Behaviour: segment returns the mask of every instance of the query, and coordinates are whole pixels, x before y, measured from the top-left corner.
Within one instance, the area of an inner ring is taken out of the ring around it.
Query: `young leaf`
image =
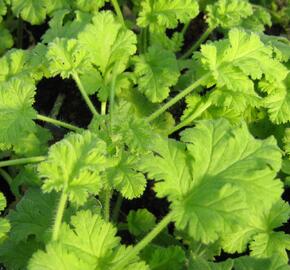
[[[137,211],[131,210],[127,216],[127,220],[129,232],[135,236],[143,235],[153,229],[156,223],[156,219],[155,216],[146,209],[138,209]]]
[[[196,17],[199,11],[198,4],[196,0],[173,0],[169,1],[163,0],[158,0],[154,1],[148,0],[143,0],[141,4],[141,10],[139,16],[137,20],[137,24],[141,27],[146,27],[148,26],[152,29],[156,29],[175,28],[178,24],[178,22],[185,23]]]
[[[26,136],[35,130],[35,124],[32,119],[36,118],[36,113],[32,106],[34,102],[35,88],[34,84],[19,80],[13,79],[7,83],[0,85],[0,142],[6,145],[16,145],[21,142],[22,138]]]
[[[149,269],[145,267],[138,268],[139,263],[136,257],[128,261],[127,265],[121,269],[114,269],[114,263],[125,255],[126,249],[120,245],[120,239],[115,236],[117,230],[109,223],[103,221],[101,217],[97,215],[93,215],[90,211],[79,211],[76,215],[71,218],[71,225],[63,224],[58,242],[48,244],[45,251],[39,251],[35,253],[30,261],[28,269],[31,270],[48,269],[98,269],[103,270],[110,269],[119,270],[128,269],[129,264],[136,267],[135,269]],[[49,266],[53,264],[53,268]],[[55,260],[51,261],[52,257]]]
[[[88,197],[89,193],[96,194],[98,193],[102,186],[100,179],[99,173],[105,169],[106,155],[106,144],[95,135],[88,131],[81,134],[70,134],[60,141],[52,146],[49,151],[47,160],[39,164],[38,169],[40,175],[44,180],[42,188],[44,192],[50,192],[53,190],[60,191],[64,190],[68,195],[70,201],[79,205],[83,205]]]
[[[135,57],[135,73],[137,77],[138,87],[139,91],[147,96],[147,97],[152,103],[161,102],[169,96],[170,89],[168,88],[176,84],[179,76],[179,71],[177,61],[175,56],[172,52],[168,51],[156,46],[149,48],[147,54]]]
[[[14,42],[13,39],[13,38],[8,29],[3,26],[4,25],[0,24],[0,55],[8,49],[12,47]]]
[[[82,45],[90,54],[92,63],[98,67],[103,75],[114,66],[114,64],[118,62],[118,73],[121,73],[125,68],[129,57],[135,53],[136,49],[136,37],[133,32],[123,28],[121,24],[117,21],[111,12],[107,11],[101,11],[103,12],[96,13],[92,20],[92,24],[89,24],[82,33],[80,33],[78,37],[79,41]]]
[[[62,78],[69,78],[73,72],[82,73],[89,69],[90,65],[89,58],[85,50],[80,45],[77,40],[73,39],[67,39],[61,38],[63,39],[56,38],[53,42],[49,44],[48,48],[47,57],[50,63],[49,69],[52,76],[56,76],[56,75],[60,74]]]
[[[145,189],[146,185],[146,179],[144,175],[136,170],[136,164],[141,161],[136,157],[132,154],[130,155],[124,151],[123,151],[121,155],[119,163],[115,166],[111,168],[108,168],[106,174],[107,174],[107,178],[111,186],[112,186],[120,192],[121,192],[124,197],[128,199],[132,199],[140,197],[143,193]]]
[[[233,27],[237,26],[241,23],[242,19],[250,16],[253,12],[252,5],[246,0],[218,0],[213,4],[206,7],[207,16],[206,20],[210,27],[214,28],[218,26],[229,29]]]

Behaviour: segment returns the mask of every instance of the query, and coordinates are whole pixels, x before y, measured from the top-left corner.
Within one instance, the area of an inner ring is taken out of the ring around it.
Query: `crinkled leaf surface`
[[[100,171],[105,170],[104,166],[106,161],[106,145],[104,141],[101,140],[91,132],[87,131],[81,134],[75,134],[71,133],[62,140],[52,146],[49,151],[47,160],[39,164],[38,169],[39,172],[44,181],[42,188],[44,192],[50,192],[53,190],[66,192],[69,196],[69,200],[80,205],[84,204],[87,198],[89,193],[97,194],[102,186],[99,175]]]
[[[71,225],[63,224],[58,242],[48,244],[45,251],[39,251],[33,255],[28,268],[30,270],[49,269],[80,269],[84,270],[98,269],[102,270],[111,269],[115,269],[114,264],[120,257],[125,255],[126,249],[120,245],[120,239],[115,236],[117,230],[109,223],[103,221],[101,217],[97,215],[93,215],[90,211],[79,211],[71,220]],[[127,265],[119,270],[128,269],[129,264],[130,265],[141,268],[134,268],[136,269],[147,269],[143,263],[138,264],[138,258],[134,257],[133,259],[129,260]],[[50,268],[50,264],[54,266],[54,268]]]
[[[252,15],[253,11],[251,4],[246,0],[218,0],[211,5],[207,5],[206,9],[207,13],[207,21],[210,27],[215,27],[220,26],[224,28],[229,28],[237,26],[241,23],[242,19]]]
[[[146,233],[153,229],[156,223],[156,219],[155,216],[146,209],[139,209],[137,210],[131,210],[127,216],[127,220],[129,232],[136,236],[145,234]]]
[[[92,19],[92,23],[88,25],[82,33],[80,33],[78,38],[83,47],[88,51],[91,56],[92,63],[99,67],[102,74],[113,67],[114,64],[118,62],[118,73],[122,72],[125,68],[129,57],[135,53],[136,49],[136,35],[131,31],[123,28],[121,24],[116,19],[110,11],[103,11],[96,14]]]
[[[68,78],[75,72],[82,73],[90,68],[90,64],[87,52],[82,48],[78,41],[74,39],[56,38],[53,42],[49,44],[48,49],[47,57],[50,63],[49,69],[52,76],[56,76],[56,75],[60,74],[62,78]]]
[[[196,17],[199,11],[198,4],[196,0],[173,0],[169,1],[163,0],[158,0],[154,1],[148,0],[143,0],[141,4],[141,10],[139,16],[137,20],[137,24],[142,27],[150,26],[150,28],[155,29],[175,28],[178,24],[178,22],[185,23]]]
[[[36,113],[32,106],[34,102],[35,88],[34,84],[14,79],[6,83],[1,85],[0,88],[0,142],[5,145],[15,145],[19,143],[23,137],[34,131],[35,127],[34,119],[36,118]]]
[[[138,88],[141,93],[145,94],[150,101],[155,103],[157,102],[161,102],[169,96],[170,87],[176,84],[179,76],[179,71],[176,58],[172,52],[168,51],[156,46],[148,48],[148,52],[144,55],[139,56],[135,58],[135,73],[137,77],[138,84]]]
[[[245,124],[234,128],[225,120],[201,121],[196,128],[186,130],[182,135],[182,139],[186,144],[187,150],[184,144],[169,140],[160,140],[153,149],[159,155],[146,159],[141,166],[148,174],[149,178],[153,178],[158,181],[155,185],[155,190],[159,197],[167,196],[172,203],[171,208],[175,214],[177,229],[187,229],[192,237],[205,243],[214,242],[222,233],[232,231],[234,225],[241,224],[253,213],[249,210],[259,204],[261,211],[280,197],[282,192],[282,184],[278,180],[274,180],[275,176],[281,165],[281,155],[273,138],[263,141],[255,140],[250,134]]]
[[[3,218],[0,218],[0,241],[1,245],[2,243],[7,237],[7,233],[9,232],[10,228],[10,224],[7,219]],[[0,211],[3,211],[5,209],[6,205],[6,199],[3,194],[4,193],[0,193]]]
[[[40,189],[34,188],[30,188],[25,194],[21,200],[17,205],[15,210],[10,210],[8,217],[11,223],[12,229],[9,235],[9,239],[17,243],[21,241],[26,241],[30,237],[35,237],[38,241],[43,242],[50,238],[52,221],[54,217],[55,213],[55,209],[57,204],[57,197],[55,193],[49,194],[43,194]]]

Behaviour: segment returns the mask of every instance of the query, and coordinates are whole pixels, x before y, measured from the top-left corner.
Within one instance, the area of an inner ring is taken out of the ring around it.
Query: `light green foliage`
[[[184,38],[183,34],[179,32],[175,32],[170,39],[169,37],[168,37],[165,31],[153,31],[155,32],[150,32],[150,41],[152,45],[152,46],[156,46],[161,47],[165,49],[173,52],[177,52],[181,50],[182,47],[184,42]]]
[[[131,210],[128,215],[127,218],[128,228],[129,232],[135,236],[143,235],[153,229],[156,223],[156,219],[155,216],[146,209],[138,209],[137,211]]]
[[[46,18],[47,14],[48,14],[57,9],[65,8],[69,6],[67,0],[55,1],[57,0],[9,0],[11,1],[12,9],[13,13],[18,17],[20,17],[24,20],[29,22],[34,25],[37,25],[43,23]]]
[[[237,26],[241,23],[242,19],[250,16],[253,12],[251,4],[246,0],[218,0],[214,4],[206,6],[207,17],[207,21],[210,27],[213,28],[220,26],[228,29]]]
[[[79,205],[85,204],[89,194],[97,194],[100,190],[102,186],[99,173],[105,169],[106,157],[106,145],[104,141],[101,140],[91,132],[87,131],[81,134],[70,134],[50,148],[48,155],[48,159],[40,164],[38,168],[39,173],[44,180],[42,188],[44,192],[51,192],[52,190],[63,191],[68,194],[70,201]]]
[[[57,198],[56,193],[48,194],[43,194],[40,189],[36,188],[32,188],[27,191],[25,195],[17,205],[15,210],[10,211],[8,218],[10,222],[12,227],[11,231],[9,235],[9,240],[18,243],[22,241],[26,242],[30,237],[35,239],[40,242],[44,242],[50,239],[51,231],[51,223],[54,217],[55,208],[57,203]]]
[[[92,12],[97,11],[102,7],[104,6],[105,2],[109,1],[107,0],[73,0],[72,7],[75,9],[85,12]]]
[[[42,37],[43,42],[48,43],[52,41],[56,38],[65,38],[72,39],[77,38],[77,36],[85,27],[90,21],[92,16],[89,14],[83,12],[77,11],[76,10],[73,14],[74,18],[71,20],[67,20],[67,16],[71,15],[70,11],[68,10],[59,10],[55,12],[54,11],[52,19],[49,22],[49,28]]]
[[[265,100],[265,104],[266,108],[268,108],[269,115],[272,122],[277,124],[284,123],[288,122],[290,119],[289,112],[290,114],[290,92],[289,94],[290,86],[290,73],[283,82],[275,83],[260,82],[262,83],[260,85],[262,89],[263,90],[269,94],[266,98]]]
[[[147,54],[139,56],[135,58],[135,73],[137,77],[138,87],[139,91],[147,96],[150,101],[155,103],[157,102],[161,102],[168,97],[170,91],[169,87],[176,84],[179,76],[179,71],[176,58],[172,52],[168,51],[156,46],[149,48]]]
[[[109,223],[103,221],[101,217],[88,211],[79,211],[76,215],[71,218],[70,225],[64,223],[61,230],[61,237],[58,242],[52,242],[47,245],[45,251],[40,250],[36,253],[35,253],[30,261],[28,269],[31,270],[60,269],[85,270],[98,269],[102,270],[111,269],[115,270],[114,265],[122,255],[126,254],[130,248],[126,248],[120,245],[120,239],[115,236],[117,230]],[[129,261],[124,268],[120,268],[117,270],[129,269],[148,269],[143,262],[138,263],[138,258],[135,257]],[[88,228],[90,228],[90,233],[88,233]]]
[[[13,38],[8,29],[6,28],[1,24],[0,25],[0,55],[8,49],[12,47],[14,42],[13,39]]]
[[[165,270],[169,269],[180,270],[184,269],[185,259],[185,253],[181,247],[177,246],[161,247],[153,245],[151,245],[143,251],[141,257],[147,262],[151,270]]]
[[[130,199],[136,198],[140,197],[143,193],[145,189],[147,181],[143,174],[137,171],[136,168],[139,161],[138,157],[129,154],[124,151],[120,154],[119,162],[115,166],[108,169],[106,173],[107,174],[107,178],[111,186],[120,192],[125,198]]]
[[[5,4],[4,0],[0,0],[0,24],[2,21],[2,16],[4,16],[6,14],[7,10],[7,8]]]
[[[10,228],[10,224],[7,219],[3,218],[0,218],[0,243],[2,244],[5,240],[7,237],[7,233],[9,232]],[[6,205],[6,200],[3,194],[4,193],[0,193],[0,211],[3,211],[5,209]]]
[[[21,142],[22,138],[26,136],[35,130],[35,125],[33,119],[36,118],[36,113],[32,106],[34,102],[35,88],[33,84],[26,81],[22,81],[14,79],[0,86],[0,142],[5,146],[16,145]]]
[[[152,30],[156,29],[175,28],[178,24],[178,22],[185,23],[189,22],[192,19],[197,16],[198,12],[198,4],[196,0],[172,0],[168,1],[164,0],[158,0],[154,1],[148,0],[143,0],[141,3],[141,10],[138,17],[137,24],[141,27],[145,27],[149,26]]]
[[[53,42],[49,44],[48,48],[47,57],[50,63],[49,70],[52,76],[56,76],[56,75],[60,74],[62,78],[68,78],[75,72],[82,73],[89,69],[90,65],[89,58],[85,50],[80,45],[77,40],[73,39],[56,38]]]
[[[282,190],[282,184],[274,178],[281,165],[281,156],[272,137],[264,141],[257,141],[249,133],[245,124],[232,128],[226,120],[200,122],[195,129],[187,129],[182,135],[182,140],[187,142],[185,150],[185,145],[177,142],[160,140],[153,149],[159,156],[150,157],[144,161],[141,167],[149,174],[149,178],[153,178],[158,181],[155,186],[158,197],[167,196],[172,203],[171,207],[175,215],[177,229],[187,229],[192,237],[205,243],[210,243],[225,233],[229,233],[235,224],[242,224],[252,215],[251,210],[259,203],[261,212],[268,207],[280,197]]]
[[[79,40],[82,45],[90,54],[92,63],[98,67],[103,76],[112,69],[114,65],[118,62],[118,73],[124,71],[129,57],[135,53],[136,49],[136,38],[133,32],[125,29],[122,26],[115,18],[111,12],[105,11],[95,14],[92,20],[92,24],[88,25],[83,32],[79,34]]]

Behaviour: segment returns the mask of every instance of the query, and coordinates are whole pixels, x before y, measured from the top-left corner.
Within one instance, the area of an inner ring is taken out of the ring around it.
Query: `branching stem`
[[[153,113],[147,118],[147,121],[150,122],[157,118],[169,108],[190,93],[196,88],[201,85],[202,82],[207,79],[210,75],[210,73],[206,73],[206,74],[196,81],[189,86],[173,98],[166,103],[161,107]]]
[[[117,0],[111,0],[111,2],[119,19],[124,26],[125,26],[125,23],[123,15],[120,7]]]
[[[13,178],[12,180],[12,178],[4,169],[0,169],[0,174],[3,178],[9,185],[10,186],[11,186]]]
[[[185,59],[191,56],[193,52],[197,50],[200,46],[208,37],[213,31],[216,27],[209,27],[200,37],[192,46],[192,47],[187,50],[180,58],[181,59]]]
[[[68,123],[58,120],[42,115],[38,114],[37,117],[38,121],[39,120],[53,124],[57,126],[63,127],[70,130],[75,131],[77,132],[82,130],[82,129],[78,127]]]
[[[91,112],[95,117],[96,115],[97,117],[98,113],[95,107],[89,97],[80,79],[78,74],[75,71],[72,75],[72,76],[76,83],[82,96]]]
[[[10,160],[2,161],[0,161],[0,167],[14,166],[19,165],[27,164],[32,163],[37,163],[45,160],[47,158],[44,156],[38,156],[34,157],[24,158]]]
[[[173,213],[171,212],[165,216],[156,226],[153,230],[146,235],[143,239],[128,252],[125,257],[122,258],[116,265],[115,269],[121,269],[125,266],[126,266],[127,261],[139,254],[139,252],[143,249],[150,243],[151,243],[154,238],[173,220]]]
[[[55,221],[53,227],[52,235],[52,239],[53,241],[57,241],[59,236],[59,233],[62,222],[64,211],[65,209],[68,196],[66,192],[63,190],[58,204],[56,216]]]

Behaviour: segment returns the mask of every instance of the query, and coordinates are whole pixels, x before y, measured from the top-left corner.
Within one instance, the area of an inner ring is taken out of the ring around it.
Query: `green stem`
[[[0,167],[13,166],[26,164],[33,163],[37,163],[45,160],[47,158],[44,156],[35,156],[37,157],[23,158],[10,160],[4,161],[0,161]]]
[[[125,25],[125,23],[123,15],[117,0],[111,0],[111,2],[119,19],[123,25],[124,27]]]
[[[111,190],[107,190],[105,191],[104,206],[104,220],[107,222],[109,222],[110,218],[110,206],[111,194]]]
[[[181,59],[185,59],[189,57],[193,52],[197,50],[200,46],[208,37],[213,31],[216,27],[215,26],[213,27],[209,27],[192,46],[192,47],[187,50],[180,58]]]
[[[109,108],[110,124],[110,128],[112,127],[112,123],[114,110],[115,98],[115,92],[116,82],[118,66],[118,63],[116,63],[114,67],[113,72],[112,80],[110,90],[110,103]]]
[[[139,254],[139,252],[143,249],[150,243],[151,243],[154,238],[173,220],[173,213],[171,212],[165,216],[156,226],[153,230],[146,235],[143,239],[128,252],[127,253],[125,257],[124,257],[116,264],[115,269],[121,269],[125,266],[126,266],[127,261]]]
[[[181,33],[183,34],[181,35],[185,35],[185,34],[187,30],[190,25],[191,21],[190,21],[186,23],[185,23],[183,27]]]
[[[210,73],[207,73],[204,75],[199,79],[193,83],[165,104],[153,113],[147,118],[147,121],[150,122],[157,118],[158,117],[168,109],[184,97],[193,91],[196,87],[200,86],[203,81],[207,79],[210,75]]]
[[[4,169],[0,169],[0,174],[3,178],[9,185],[10,186],[11,186],[13,178],[12,180],[12,178]]]
[[[149,30],[146,26],[146,28],[142,28],[141,43],[142,41],[142,53],[146,53],[147,49],[148,41]]]
[[[38,121],[39,120],[53,124],[57,126],[63,127],[67,129],[72,130],[77,132],[83,130],[80,128],[65,122],[58,120],[42,115],[38,114],[37,117]]]
[[[98,113],[92,102],[89,97],[85,90],[83,85],[80,79],[78,74],[75,71],[72,75],[72,76],[76,83],[87,105],[93,115],[96,116],[98,115]]]
[[[105,115],[106,113],[106,108],[107,102],[105,101],[101,103],[101,115]]]
[[[64,211],[65,209],[68,196],[66,192],[64,191],[63,190],[58,204],[56,216],[55,221],[53,227],[52,235],[52,239],[53,241],[57,241],[58,239],[60,229],[62,222]]]
[[[18,20],[17,33],[17,48],[20,48],[21,49],[23,45],[23,21],[20,17]]]
[[[117,223],[118,221],[120,211],[123,199],[121,193],[119,193],[114,207],[112,215],[112,219],[114,223]]]
[[[194,119],[195,119],[201,115],[205,110],[209,108],[212,104],[210,101],[207,101],[199,106],[189,117],[185,119],[177,125],[171,130],[169,132],[167,135],[169,135],[192,123]]]

